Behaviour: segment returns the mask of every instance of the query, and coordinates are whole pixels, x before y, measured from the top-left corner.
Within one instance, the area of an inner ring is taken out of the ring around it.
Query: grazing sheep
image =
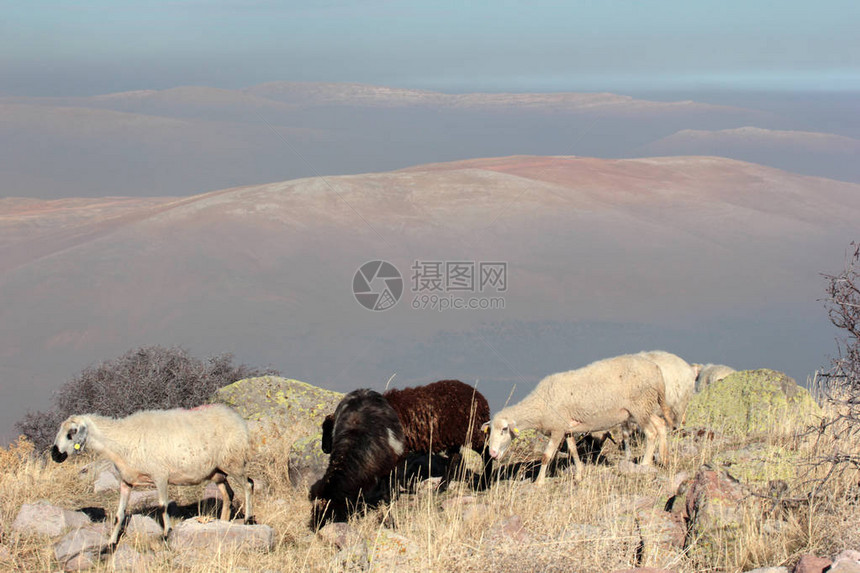
[[[695,391],[696,378],[699,370],[695,365],[691,365],[678,356],[669,352],[656,350],[658,351],[641,352],[638,354],[652,361],[660,368],[664,380],[666,405],[670,408],[675,425],[681,426],[685,417],[687,408]]]
[[[658,351],[644,351],[637,354],[655,362],[660,369],[664,379],[666,403],[672,413],[675,427],[683,425],[687,408],[694,394],[696,378],[699,371],[697,365],[691,365],[678,356],[669,352],[656,350]],[[621,425],[622,442],[626,460],[630,460],[630,440],[637,428],[633,422],[629,420]]]
[[[390,499],[389,476],[404,453],[404,436],[398,415],[380,393],[367,389],[359,389],[347,394],[338,405],[335,412],[323,422],[323,450],[330,454],[329,464],[323,477],[310,487],[309,499],[314,503],[311,526],[316,529],[329,519],[344,521],[361,503],[371,506]]]
[[[499,411],[485,427],[489,432],[489,453],[492,458],[500,459],[521,429],[534,428],[550,437],[543,453],[537,483],[544,483],[547,467],[553,458],[562,439],[566,440],[569,452],[574,459],[577,475],[581,474],[582,463],[577,454],[572,434],[604,431],[631,419],[645,432],[647,440],[642,465],[650,465],[659,441],[660,461],[667,460],[666,433],[666,420],[672,421],[671,411],[666,403],[663,378],[659,368],[654,362],[641,356],[626,355],[599,361],[579,369],[550,375],[541,380],[532,392],[519,403]]]
[[[223,500],[220,518],[229,521],[232,493],[226,478],[229,474],[242,483],[245,495],[245,523],[253,523],[252,498],[253,483],[245,474],[251,451],[248,428],[244,420],[232,409],[224,405],[214,404],[191,409],[155,410],[140,411],[121,420],[92,414],[71,416],[62,423],[52,447],[52,458],[57,462],[63,462],[69,454],[79,453],[89,449],[113,462],[121,478],[119,504],[109,544],[112,548],[118,543],[132,487],[142,485],[155,485],[163,522],[163,535],[168,536],[170,528],[168,513],[168,485],[195,485],[209,479],[217,484]]]
[[[490,409],[486,398],[473,387],[458,380],[443,380],[422,386],[388,390],[383,395],[397,413],[402,425],[405,439],[405,451],[412,453],[430,454],[444,452],[449,456],[448,469],[440,487],[444,488],[458,470],[461,458],[460,447],[467,446],[485,458],[485,462],[492,463],[485,453],[485,435],[481,430],[483,423],[490,421]],[[489,467],[485,467],[485,476],[490,477]]]
[[[723,379],[737,370],[725,365],[719,365],[710,363],[705,365],[694,365],[699,367],[700,371],[696,380],[695,391],[700,392],[709,385]]]

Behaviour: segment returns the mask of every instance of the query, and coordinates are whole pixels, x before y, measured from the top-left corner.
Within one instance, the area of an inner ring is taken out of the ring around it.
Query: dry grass
[[[609,463],[589,466],[579,482],[564,467],[542,488],[527,480],[501,480],[487,491],[476,493],[457,483],[444,495],[425,487],[368,516],[356,517],[351,523],[371,546],[385,529],[380,520],[395,524],[395,532],[413,541],[417,550],[404,571],[607,571],[639,565],[668,567],[680,573],[715,571],[731,572],[794,563],[803,552],[825,555],[860,546],[860,527],[856,524],[857,474],[844,473],[817,487],[828,467],[812,463],[832,448],[832,437],[802,436],[788,428],[765,441],[793,453],[800,471],[780,504],[763,497],[748,505],[742,526],[706,546],[696,539],[686,551],[640,547],[644,525],[653,509],[662,507],[673,491],[673,480],[684,472],[691,475],[725,449],[751,445],[749,440],[694,440],[676,435],[671,441],[668,465],[654,473],[620,473],[616,466],[623,454],[610,444],[605,451]],[[259,441],[252,474],[268,484],[257,497],[257,521],[272,526],[277,534],[277,548],[269,554],[222,553],[188,558],[166,549],[161,541],[127,535],[119,542],[150,557],[145,571],[188,571],[198,573],[237,571],[340,571],[336,550],[307,529],[310,507],[305,491],[293,490],[287,477],[287,459],[292,442],[312,429],[304,428],[287,437],[273,430]],[[0,571],[57,571],[50,537],[14,534],[9,526],[23,503],[44,499],[66,508],[101,507],[110,515],[117,505],[117,493],[93,494],[91,485],[78,474],[89,458],[58,464],[32,454],[28,442],[21,440],[0,452],[0,528],[0,541],[11,551],[11,559],[0,561]],[[498,521],[514,515],[521,517],[525,536],[517,540],[496,534]],[[190,504],[201,498],[201,488],[170,488],[178,504]],[[108,559],[94,571],[113,571]],[[767,495],[766,480],[752,490]]]

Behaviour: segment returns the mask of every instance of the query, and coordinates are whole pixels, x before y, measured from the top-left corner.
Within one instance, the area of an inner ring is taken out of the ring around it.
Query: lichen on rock
[[[688,426],[708,427],[726,434],[741,437],[753,435],[769,435],[790,433],[809,424],[814,424],[822,414],[821,408],[817,405],[809,392],[783,373],[767,369],[736,372],[710,385],[694,397],[688,409],[686,422]]]

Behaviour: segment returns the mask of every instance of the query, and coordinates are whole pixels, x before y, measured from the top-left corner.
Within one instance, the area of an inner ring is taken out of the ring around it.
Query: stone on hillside
[[[803,555],[795,566],[793,573],[821,573],[833,563],[830,559],[819,557],[812,555]]]
[[[769,435],[776,433],[789,433],[808,424],[814,424],[822,412],[808,391],[796,384],[794,380],[782,373],[766,369],[736,372],[719,381],[715,382],[694,396],[687,411],[686,425],[711,428],[734,436]]]
[[[371,542],[370,553],[370,562],[374,570],[383,571],[413,570],[417,560],[420,560],[419,546],[408,538],[382,528]]]
[[[57,561],[61,563],[65,571],[71,571],[89,569],[95,565],[102,550],[107,542],[107,538],[103,532],[95,529],[81,528],[68,533],[54,544],[54,551]]]
[[[640,568],[633,568],[629,569],[617,570],[612,571],[612,573],[676,573],[675,570],[667,569],[663,569],[648,567],[642,567]]]
[[[781,480],[788,483],[793,482],[801,465],[798,453],[781,446],[764,443],[753,443],[737,449],[728,449],[716,452],[711,460],[712,465],[718,466],[726,469],[731,475],[744,483],[766,484],[775,480]]]
[[[151,517],[139,514],[132,514],[124,530],[125,535],[140,535],[157,537],[163,535],[163,528],[156,520]]]
[[[321,432],[311,436],[300,438],[292,444],[288,458],[288,474],[290,482],[296,488],[308,488],[317,481],[322,478],[328,466],[329,458],[328,454],[323,453],[321,447]]]
[[[94,493],[100,493],[114,491],[118,491],[120,486],[120,481],[115,472],[108,470],[101,470],[95,480],[93,486]]]
[[[860,573],[860,562],[854,559],[842,558],[835,558],[833,563],[827,573]]]
[[[329,569],[337,571],[351,572],[356,571],[365,571],[371,569],[367,545],[365,541],[362,540],[352,545],[344,548],[335,555],[331,560]],[[377,567],[377,570],[383,570]]]
[[[686,513],[688,517],[687,542],[695,542],[695,550],[703,553],[705,558],[712,556],[714,551],[719,551],[719,539],[732,539],[737,534],[744,517],[744,508],[743,503],[746,493],[740,483],[731,478],[722,471],[715,470],[707,466],[701,466],[688,490],[686,498]]]
[[[356,529],[346,523],[340,522],[332,522],[327,524],[317,532],[317,536],[322,540],[335,546],[339,549],[343,549],[352,545],[361,540],[361,535]]]
[[[133,489],[130,494],[128,505],[128,512],[132,512],[159,506],[158,505],[158,495],[156,490],[152,489],[141,490],[137,489]]]
[[[324,417],[333,411],[344,394],[319,388],[303,382],[274,376],[265,376],[241,380],[217,390],[215,400],[229,405],[235,409],[247,420],[270,421],[274,423],[280,428],[294,434],[294,427],[303,425],[320,426]]]
[[[653,507],[639,509],[636,513],[636,520],[641,538],[642,558],[645,563],[668,565],[679,562],[685,542],[686,530],[686,525],[683,519],[676,514],[664,511],[661,507]]]
[[[145,573],[156,569],[154,566],[155,557],[150,553],[143,554],[128,546],[120,544],[117,548],[108,558],[112,571],[122,572]]]
[[[67,510],[50,504],[46,500],[30,504],[23,504],[12,525],[12,530],[21,533],[39,534],[53,536],[59,535],[65,530],[72,527],[81,527],[92,522],[85,513]]]
[[[269,525],[248,525],[220,520],[204,521],[197,519],[188,519],[180,523],[172,529],[169,535],[169,544],[172,549],[188,549],[192,550],[221,551],[232,550],[269,551],[273,549],[275,544],[275,536],[274,531]]]

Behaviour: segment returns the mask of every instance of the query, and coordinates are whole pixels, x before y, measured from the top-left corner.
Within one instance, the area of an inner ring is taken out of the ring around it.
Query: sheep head
[[[69,454],[80,453],[84,448],[88,435],[88,430],[86,422],[80,416],[71,416],[62,423],[56,437],[51,451],[52,459],[56,462],[60,463],[64,461]]]
[[[508,448],[513,440],[519,435],[519,430],[515,421],[497,415],[489,422],[485,422],[482,426],[482,431],[489,434],[488,444],[490,456],[495,459],[501,458]]]

